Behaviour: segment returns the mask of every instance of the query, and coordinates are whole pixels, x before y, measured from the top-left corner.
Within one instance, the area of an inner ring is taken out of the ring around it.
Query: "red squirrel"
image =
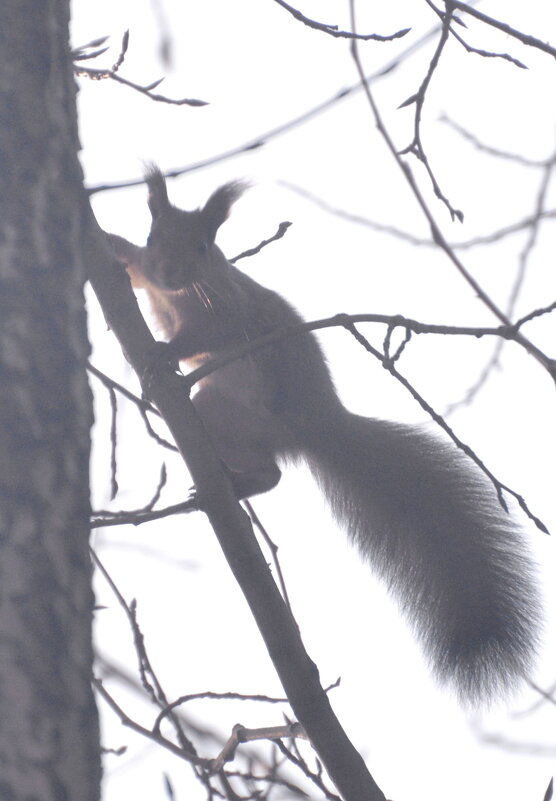
[[[193,400],[241,499],[271,489],[280,481],[278,462],[305,459],[340,523],[400,605],[421,642],[436,678],[453,685],[461,700],[475,704],[513,689],[530,671],[536,645],[540,605],[532,565],[520,531],[500,505],[493,487],[477,466],[454,445],[413,426],[359,416],[346,410],[338,398],[320,345],[311,332],[282,339],[205,376]],[[169,356],[192,368],[234,347],[282,327],[302,322],[302,318],[279,294],[264,287],[229,263],[215,243],[216,234],[245,186],[232,182],[216,190],[201,210],[184,211],[170,204],[165,179],[155,165],[146,173],[152,224],[145,248],[139,247],[116,235],[108,235],[119,260],[125,264],[134,287],[146,290],[157,322],[168,341]]]

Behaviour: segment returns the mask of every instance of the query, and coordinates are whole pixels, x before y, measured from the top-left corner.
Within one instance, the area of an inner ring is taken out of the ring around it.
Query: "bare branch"
[[[547,306],[533,311],[516,321],[515,326],[517,328],[519,328],[526,323],[541,316],[551,313],[556,309],[556,301]]]
[[[122,385],[107,376],[90,363],[87,363],[87,370],[104,384],[109,392],[113,389],[130,401],[135,404],[140,414],[149,435],[160,445],[165,448],[174,452],[178,452],[176,446],[163,438],[153,429],[147,415],[148,412],[160,417],[158,410],[148,401],[135,395]]]
[[[405,241],[414,246],[425,246],[432,247],[434,244],[431,239],[426,239],[417,237],[410,233],[389,224],[384,224],[339,208],[332,206],[324,200],[305,189],[287,181],[280,180],[278,184],[297,194],[328,213],[338,217],[348,222],[364,226],[381,233],[386,233],[394,237]]]
[[[195,107],[201,107],[209,104],[208,102],[193,98],[185,98],[175,99],[162,95],[153,93],[152,88],[159,85],[162,79],[158,80],[153,84],[142,86],[124,78],[111,70],[91,69],[80,66],[75,68],[75,74],[79,77],[87,77],[92,80],[97,80],[110,79],[135,90],[143,94],[153,101],[179,106],[184,105]]]
[[[238,255],[231,259],[229,259],[230,263],[234,264],[242,258],[250,257],[259,253],[264,247],[273,242],[282,238],[292,223],[287,221],[280,222],[277,232],[270,238],[262,241],[255,247],[242,252]]]
[[[551,162],[552,158],[537,160],[531,159],[524,156],[495,148],[482,142],[472,133],[443,113],[438,120],[446,124],[468,141],[478,150],[486,153],[495,157],[509,160],[527,167],[533,167],[544,168]]]
[[[107,42],[109,36],[103,36],[91,41],[84,45],[82,45],[72,49],[71,54],[72,61],[83,60],[87,60],[95,58],[107,51],[109,47],[99,48]],[[92,50],[92,52],[86,52]]]
[[[278,558],[278,547],[273,541],[255,511],[250,501],[245,498],[242,502],[249,515],[253,525],[259,532],[263,538],[272,555],[273,562],[278,582],[282,596],[294,620],[295,620],[284,577],[280,562]]]
[[[144,522],[165,517],[178,511],[191,511],[195,510],[195,504],[191,501],[153,512],[153,508],[159,499],[162,489],[166,483],[167,477],[165,464],[163,463],[161,467],[161,472],[159,483],[151,500],[143,508],[132,511],[123,511],[97,510],[92,513],[91,522],[91,528],[119,525],[128,524],[138,525]],[[192,507],[185,509],[185,505],[192,503]]]
[[[129,45],[129,30],[126,30],[122,38],[122,42],[120,52],[118,56],[116,61],[112,67],[111,72],[116,73],[121,65],[123,64]]]
[[[116,714],[119,718],[122,724],[168,750],[181,759],[196,765],[205,766],[209,765],[209,760],[203,759],[192,753],[184,751],[181,747],[177,745],[160,734],[156,734],[128,716],[105,688],[101,680],[94,678],[92,682],[94,687],[105,701]]]
[[[110,499],[113,500],[116,496],[118,491],[117,474],[117,460],[116,456],[117,446],[117,428],[116,424],[117,416],[117,398],[113,387],[108,387],[111,410],[111,416],[110,439],[111,446],[110,459],[110,468],[111,482]]]
[[[453,221],[455,219],[463,223],[463,211],[454,208],[442,191],[438,182],[433,172],[423,146],[421,136],[421,119],[426,93],[434,73],[438,66],[442,52],[448,40],[452,15],[452,11],[447,11],[443,18],[441,36],[425,77],[417,93],[403,102],[399,108],[415,104],[414,138],[410,144],[399,152],[400,156],[410,153],[416,157],[424,166],[429,176],[435,196],[446,205]]]
[[[467,13],[482,22],[497,29],[529,46],[556,57],[556,48],[552,47],[548,43],[528,34],[526,34],[497,19],[488,16],[470,5],[459,0],[449,0],[451,6]]]
[[[389,235],[416,247],[436,247],[436,243],[430,238],[418,237],[404,230],[391,225],[381,223],[334,206],[303,188],[285,181],[279,181],[278,183],[312,203],[324,211],[350,223],[363,226],[375,231]],[[556,209],[544,210],[538,215],[529,216],[487,234],[477,236],[467,240],[459,241],[450,241],[449,245],[454,251],[470,249],[479,246],[486,246],[529,228],[532,224],[556,218]],[[538,164],[534,166],[546,166],[546,161]]]
[[[500,58],[509,61],[519,68],[528,69],[524,64],[514,57],[506,53],[497,53],[476,48],[467,44],[461,35],[453,29],[450,23],[450,32],[455,39],[462,45],[467,52],[479,55],[486,58]],[[426,0],[427,4],[438,15],[440,19],[444,20],[447,14],[451,14],[453,22],[457,22],[461,27],[467,27],[460,18],[454,16],[452,6],[449,0],[445,0],[446,9],[446,13],[440,11],[430,0]]]
[[[220,693],[211,691],[206,691],[195,693],[181,696],[171,703],[160,712],[153,725],[153,731],[159,731],[163,719],[167,716],[169,712],[184,704],[194,700],[233,700],[262,702],[272,704],[285,703],[289,703],[287,698],[278,698],[257,694],[248,694],[233,692],[224,692]]]
[[[314,21],[305,16],[298,10],[294,8],[282,0],[273,0],[290,13],[293,17],[309,27],[326,33],[335,37],[352,39],[355,38],[362,40],[389,41],[403,37],[411,30],[410,28],[402,29],[392,34],[387,35],[371,34],[358,34],[339,30],[337,25],[331,25]]]
[[[311,770],[304,759],[300,758],[300,754],[296,755],[290,751],[279,739],[276,743],[278,748],[284,756],[306,775],[306,777],[313,782],[329,801],[340,801],[342,800],[325,785],[322,778],[322,771],[316,772]]]
[[[509,62],[522,69],[528,69],[527,66],[516,58],[506,53],[501,53],[484,50],[470,45],[463,39],[464,38],[450,27],[450,31],[452,35],[464,48],[468,53],[475,54],[485,58],[498,58],[509,61]]]
[[[124,525],[132,525],[137,526],[149,522],[182,513],[188,513],[199,510],[198,504],[194,498],[191,498],[186,501],[157,510],[146,512],[142,510],[137,510],[113,512],[105,510],[101,510],[93,512],[90,523],[90,528],[109,527]]]
[[[152,90],[158,86],[163,79],[158,80],[146,86],[142,86],[120,76],[117,71],[124,61],[129,43],[129,31],[126,31],[123,37],[120,52],[114,65],[109,69],[98,69],[88,68],[81,65],[74,65],[74,74],[79,77],[87,77],[92,80],[98,80],[111,79],[145,95],[151,100],[179,106],[184,105],[198,107],[207,105],[206,101],[189,98],[174,99],[158,94],[154,94]],[[74,60],[79,61],[96,57],[105,52],[107,47],[92,54],[84,55],[80,52],[91,45],[87,45],[78,50]]]
[[[226,355],[213,358],[184,377],[187,384],[192,386],[206,376],[228,363],[275,342],[286,336],[295,336],[308,331],[341,326],[345,328],[348,324],[363,322],[384,324],[390,327],[400,327],[414,332],[441,335],[470,336],[477,338],[488,336],[495,336],[519,342],[519,326],[512,324],[495,327],[471,327],[428,324],[399,315],[368,314],[338,314],[328,318],[275,329],[270,333],[255,340],[229,349]]]
[[[236,724],[232,729],[232,733],[220,754],[216,757],[211,766],[211,772],[215,773],[220,771],[226,762],[233,760],[236,751],[240,744],[262,739],[275,741],[285,737],[289,738],[300,737],[308,740],[305,730],[297,721],[280,726],[266,727],[254,729],[247,728],[240,724]]]

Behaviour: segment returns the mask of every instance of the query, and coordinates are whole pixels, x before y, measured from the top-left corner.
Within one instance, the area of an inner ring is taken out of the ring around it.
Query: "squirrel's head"
[[[228,216],[233,204],[247,187],[243,182],[232,182],[221,187],[212,194],[203,208],[191,212],[179,209],[169,202],[165,179],[158,167],[151,165],[145,176],[149,192],[148,203],[152,218],[151,228],[144,254],[143,266],[151,282],[166,291],[177,291],[188,287],[195,282],[209,277],[217,263],[221,263],[222,257],[215,245],[216,232]]]

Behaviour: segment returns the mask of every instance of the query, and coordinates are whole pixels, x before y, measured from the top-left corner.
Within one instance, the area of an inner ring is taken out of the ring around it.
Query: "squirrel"
[[[493,486],[476,464],[451,443],[414,426],[351,414],[340,402],[319,343],[311,331],[278,340],[203,377],[193,401],[230,476],[238,499],[271,490],[281,478],[278,462],[304,459],[331,506],[332,512],[398,602],[421,643],[435,678],[452,686],[463,703],[477,705],[510,692],[529,674],[537,645],[540,609],[533,567],[521,531],[501,507]],[[215,243],[216,234],[245,188],[243,182],[231,182],[214,191],[203,208],[187,212],[169,203],[165,177],[153,164],[145,174],[152,224],[145,248],[108,233],[117,258],[125,265],[134,287],[146,290],[156,320],[166,338],[169,358],[194,368],[230,348],[304,320],[282,296],[266,288],[232,265]]]

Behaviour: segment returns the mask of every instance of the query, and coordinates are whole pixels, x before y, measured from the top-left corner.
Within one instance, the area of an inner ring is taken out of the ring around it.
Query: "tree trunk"
[[[83,297],[84,270],[79,258],[81,177],[79,165],[74,83],[68,49],[69,0],[4,0],[0,30],[0,596],[0,798],[13,801],[33,798],[37,801],[94,801],[99,798],[100,766],[97,716],[90,683],[92,668],[91,624],[93,603],[88,542],[89,493],[88,488],[89,431],[92,420],[91,401],[85,370],[88,348]]]

